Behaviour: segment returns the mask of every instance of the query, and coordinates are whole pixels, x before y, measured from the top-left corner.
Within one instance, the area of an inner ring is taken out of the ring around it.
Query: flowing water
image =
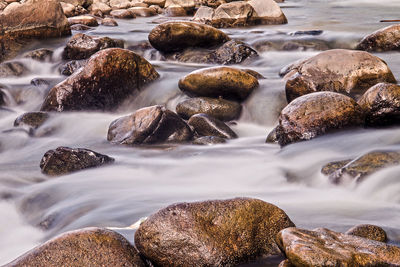
[[[159,57],[148,57],[161,75],[160,79],[149,86],[114,113],[86,112],[60,114],[46,122],[46,127],[55,129],[50,136],[32,138],[25,131],[10,131],[17,116],[27,111],[38,110],[50,86],[31,86],[30,81],[34,78],[44,78],[55,84],[63,79],[57,72],[62,48],[67,38],[33,43],[30,49],[48,47],[56,50],[54,63],[40,63],[26,59],[21,60],[30,70],[30,74],[16,78],[0,79],[0,83],[5,85],[10,98],[8,108],[0,110],[0,197],[0,263],[5,263],[38,244],[64,231],[90,226],[125,227],[174,202],[241,197],[255,197],[276,204],[287,212],[296,225],[307,228],[322,227],[343,231],[356,224],[371,223],[384,227],[393,243],[400,241],[400,167],[387,168],[372,175],[359,184],[332,185],[320,172],[322,166],[331,161],[352,158],[375,149],[400,149],[400,128],[356,130],[346,131],[291,145],[282,149],[277,145],[265,144],[267,133],[276,125],[279,112],[285,105],[284,83],[277,73],[284,65],[319,52],[314,50],[276,51],[260,47],[260,58],[244,66],[262,73],[268,79],[260,80],[260,86],[244,104],[244,111],[239,121],[232,127],[241,137],[226,144],[207,147],[187,145],[150,147],[143,148],[112,145],[107,142],[106,135],[110,122],[141,107],[162,103],[172,110],[185,97],[178,89],[177,82],[184,75],[205,65],[161,61]],[[388,25],[378,22],[382,19],[399,19],[400,2],[396,0],[378,1],[367,0],[361,1],[288,0],[281,5],[289,21],[288,25],[266,26],[225,30],[230,36],[254,45],[267,41],[280,41],[292,38],[321,40],[331,47],[352,47],[364,35]],[[59,146],[84,147],[115,157],[116,163],[109,166],[82,171],[55,178],[47,177],[40,172],[39,162],[45,152]],[[151,22],[156,18],[140,18],[133,20],[119,21],[119,28],[99,27],[88,33],[125,39],[127,47],[147,39],[148,32],[156,25]],[[400,80],[400,53],[395,53],[376,54],[386,61],[396,77]],[[300,30],[323,30],[322,35],[292,37],[291,33]],[[130,232],[127,237],[132,241],[133,237]]]

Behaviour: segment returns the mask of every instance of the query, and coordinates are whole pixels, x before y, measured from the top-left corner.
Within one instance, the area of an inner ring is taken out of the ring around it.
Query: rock
[[[66,17],[72,17],[76,15],[75,12],[75,6],[73,4],[62,2],[60,2],[61,6]]]
[[[147,4],[148,6],[155,5],[156,5],[162,8],[164,7],[166,0],[143,0],[143,3]]]
[[[73,24],[75,25],[71,25],[71,30],[78,31],[87,31],[92,29],[91,27],[81,24]]]
[[[355,236],[348,235],[331,231],[327,229],[318,229],[311,231],[294,228],[285,228],[277,235],[277,243],[292,264],[296,266],[381,266],[400,266],[400,248],[382,243]]]
[[[282,210],[275,206],[257,199],[243,198],[236,198],[227,200],[216,200],[200,202],[175,204],[163,209],[152,215],[141,224],[135,235],[135,244],[142,255],[158,266],[233,266],[247,261],[256,257],[277,254],[277,250],[275,242],[276,235],[280,230],[294,225]]]
[[[233,139],[238,137],[236,133],[232,131],[230,127],[223,122],[206,114],[201,113],[194,115],[189,119],[188,124],[193,127],[196,132],[201,136],[213,136],[230,139]]]
[[[379,83],[367,90],[364,94],[359,100],[358,103],[366,114],[366,124],[370,126],[380,126],[395,125],[399,124],[400,120],[400,86],[395,84],[385,83]]]
[[[251,75],[257,79],[259,80],[260,79],[266,79],[263,75],[258,72],[251,69],[240,69],[243,71]]]
[[[50,84],[49,81],[48,81],[44,79],[39,78],[35,78],[31,80],[30,83],[31,85],[38,86],[48,86]]]
[[[86,65],[71,76],[51,89],[46,98],[41,108],[41,111],[60,111],[83,110],[113,110],[124,100],[134,92],[138,90],[148,83],[158,78],[159,74],[155,70],[152,65],[143,58],[128,50],[117,48],[109,48],[98,52],[89,59]]]
[[[340,44],[335,43],[336,41],[323,40],[315,38],[307,38],[303,37],[279,39],[272,39],[269,37],[264,38],[253,43],[253,47],[259,52],[272,51],[323,51],[335,48],[347,48],[345,44],[338,43]]]
[[[136,18],[136,15],[132,12],[130,10],[122,9],[118,9],[110,12],[110,15],[115,18],[122,19],[129,19]]]
[[[186,93],[190,95],[213,97],[220,97],[242,101],[246,99],[259,84],[255,77],[247,73],[235,68],[225,67],[214,67],[202,69],[192,72],[179,80],[179,88]]]
[[[101,266],[130,267],[144,267],[145,265],[141,259],[137,251],[122,235],[110,230],[102,228],[85,228],[83,229],[67,232],[60,235],[33,249],[5,266],[9,267],[26,266],[44,266],[48,267],[71,266]]]
[[[114,159],[106,155],[100,154],[91,150],[80,148],[59,147],[54,150],[50,150],[45,153],[40,163],[40,167],[43,173],[47,175],[54,176],[62,175],[88,168],[98,167],[102,165],[107,164],[114,162]]]
[[[346,165],[351,161],[351,159],[349,160],[343,160],[339,161],[331,162],[323,166],[321,170],[321,173],[325,175],[329,175],[340,169]]]
[[[278,143],[277,133],[276,130],[276,126],[268,135],[266,139],[266,143]]]
[[[166,0],[164,7],[166,9],[167,9],[172,6],[178,7],[182,7],[187,13],[191,13],[194,11],[195,7],[195,0]]]
[[[191,22],[166,22],[155,27],[150,33],[148,38],[152,46],[158,50],[166,53],[171,52],[180,51],[186,48],[193,47],[212,47],[223,43],[231,39],[226,34],[219,30],[209,26]]]
[[[18,6],[13,12],[9,13],[4,12],[0,14],[0,45],[2,49],[0,52],[0,61],[16,56],[17,52],[24,46],[20,44],[29,43],[29,39],[36,38],[45,38],[65,36],[71,34],[71,33],[68,21],[64,14],[59,2],[55,0],[30,0]]]
[[[114,10],[119,9],[127,9],[131,7],[131,4],[129,0],[110,0],[109,3],[110,7]]]
[[[360,237],[381,242],[387,242],[387,235],[385,231],[380,227],[378,226],[367,224],[360,224],[362,225],[357,225],[349,229],[345,234],[350,235],[358,236]]]
[[[395,24],[397,25],[392,25],[376,31],[364,37],[359,43],[355,49],[373,52],[380,52],[396,50],[400,50],[400,41],[399,43],[400,35],[400,24]]]
[[[209,7],[200,7],[193,18],[194,21],[208,24],[218,28],[236,27],[263,24],[283,24],[287,23],[287,19],[275,1],[271,0],[252,0],[248,1],[236,1],[219,5],[215,10]]]
[[[53,51],[49,49],[41,48],[43,49],[38,49],[24,53],[22,56],[22,57],[27,58],[29,58],[40,61],[50,61],[52,57],[53,53]]]
[[[400,162],[400,153],[395,151],[372,151],[346,163],[345,165],[337,164],[337,169],[331,168],[329,173],[327,172],[329,176],[330,181],[334,183],[339,183],[345,178],[349,178],[358,182],[361,182],[367,176],[383,168],[398,165]]]
[[[156,10],[151,8],[145,7],[134,7],[127,9],[136,16],[145,17],[149,17],[157,15],[157,14]]]
[[[131,2],[131,8],[136,7],[140,7],[145,8],[149,7],[146,3],[142,2]],[[163,9],[158,6],[157,7],[161,9]]]
[[[213,145],[226,143],[226,139],[224,138],[219,137],[215,136],[201,136],[203,137],[196,138],[192,143],[196,145]]]
[[[279,265],[278,267],[293,267],[295,266],[291,264],[289,260],[285,259],[287,260],[282,261]]]
[[[142,144],[150,144],[168,142],[176,143],[189,141],[192,137],[192,132],[190,128],[178,115],[171,111],[166,109],[162,106],[152,106],[144,108],[138,110],[132,114],[118,119],[112,122],[109,127],[107,140],[114,143],[129,145]]]
[[[115,27],[119,25],[118,24],[114,19],[110,18],[104,18],[101,23],[102,25],[107,26]]]
[[[85,65],[86,65],[87,61],[85,60],[74,60],[66,63],[59,67],[59,70],[62,75],[70,76],[72,74],[77,70]]]
[[[92,36],[86,35],[82,33],[78,33],[73,36],[68,42],[65,47],[62,55],[64,59],[73,59],[75,60],[86,59],[97,52],[104,49],[118,47],[123,48],[123,41],[115,40],[108,37],[102,37]]]
[[[186,11],[183,7],[175,5],[173,6],[169,6],[169,7],[165,9],[164,14],[165,16],[170,17],[181,17],[188,16],[187,12]]]
[[[95,14],[100,12],[100,13],[105,15],[110,13],[112,10],[112,8],[108,5],[105,3],[99,2],[95,2],[97,3],[93,3],[90,7],[89,10],[91,13],[91,14]]]
[[[225,43],[221,46],[214,52],[212,54],[213,62],[219,64],[239,64],[248,59],[254,58],[258,57],[258,53],[252,48],[248,45],[240,41],[232,40]]]
[[[14,120],[14,125],[15,127],[22,126],[26,126],[31,127],[34,129],[36,129],[45,123],[48,118],[50,117],[48,113],[44,112],[27,112],[17,117],[15,121]]]
[[[176,111],[182,118],[187,119],[196,114],[203,113],[216,118],[223,121],[228,121],[236,119],[239,117],[242,109],[242,107],[239,103],[227,100],[221,99],[217,99],[205,97],[199,97],[186,100],[180,103],[176,107]]]
[[[357,127],[364,125],[364,115],[360,107],[352,98],[338,93],[330,92],[316,92],[296,98],[283,109],[279,117],[279,124],[276,129],[276,134],[280,145],[282,146],[299,141],[308,140],[327,133],[344,128]]]
[[[396,82],[392,73],[384,61],[366,52],[340,49],[335,49],[322,52],[315,56],[301,62],[297,62],[296,66],[289,67],[290,72],[285,76],[286,81],[286,94],[288,102],[302,95],[318,91],[332,91],[342,93],[357,98],[361,96],[369,87],[380,82]]]
[[[80,15],[82,16],[77,16],[68,18],[68,21],[70,25],[78,24],[82,24],[88,26],[98,26],[98,24],[97,19],[91,16],[87,15]]]
[[[25,65],[19,62],[14,61],[14,62],[1,63],[0,66],[0,77],[8,77],[13,76],[17,77],[22,76],[29,72],[29,71],[25,66]]]

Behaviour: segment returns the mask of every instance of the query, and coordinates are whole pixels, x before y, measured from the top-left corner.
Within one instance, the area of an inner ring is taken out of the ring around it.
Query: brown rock
[[[118,119],[112,122],[109,127],[107,140],[113,143],[128,145],[143,144],[150,144],[168,142],[176,143],[189,141],[192,137],[192,132],[189,126],[176,114],[171,111],[166,109],[162,106],[152,106],[137,110],[135,113]]]
[[[276,235],[280,230],[293,225],[287,215],[278,207],[260,200],[247,198],[237,198],[226,200],[217,200],[201,202],[175,204],[163,209],[152,215],[141,224],[135,235],[135,244],[140,252],[157,266],[233,266],[247,261],[256,257],[274,254],[278,252],[276,247],[275,240]]]
[[[353,160],[349,159],[351,160],[343,160],[339,161],[331,162],[323,166],[321,170],[321,173],[325,175],[329,175],[340,169],[346,165]]]
[[[279,265],[278,267],[294,267],[294,264],[293,266],[287,258],[286,260],[282,261]]]
[[[214,136],[229,139],[233,139],[238,137],[236,133],[227,125],[223,122],[208,115],[200,113],[192,116],[187,123],[201,136]]]
[[[118,9],[110,12],[110,15],[115,18],[122,19],[129,19],[136,18],[136,15],[132,12],[130,10],[122,9]]]
[[[155,70],[152,65],[143,58],[128,50],[117,48],[109,48],[98,52],[90,58],[85,66],[77,71],[74,75],[68,78],[51,89],[46,98],[41,108],[42,111],[59,111],[82,110],[113,110],[124,100],[134,92],[138,90],[148,83],[158,78],[159,74]]]
[[[370,86],[380,82],[396,82],[393,74],[384,61],[366,52],[340,49],[335,49],[322,52],[315,56],[301,62],[297,62],[296,66],[289,67],[290,72],[285,77],[286,81],[286,94],[288,102],[302,95],[319,91],[330,91],[342,93],[357,98],[361,96]]]
[[[28,73],[29,71],[27,67],[23,64],[21,62],[13,61],[11,62],[1,63],[0,66],[0,77],[8,77],[13,76],[17,77],[22,76]]]
[[[156,5],[163,8],[165,4],[165,1],[167,0],[143,0],[143,3],[147,4],[148,6],[155,5]]]
[[[50,117],[48,113],[44,112],[27,112],[17,117],[15,121],[14,122],[14,126],[23,126],[25,125],[31,127],[35,129],[41,126]]]
[[[400,50],[400,45],[399,41],[400,37],[400,24],[395,24],[397,25],[392,25],[376,31],[364,37],[357,46],[356,49],[373,52],[380,52],[396,50]]]
[[[151,31],[148,38],[152,46],[158,50],[164,52],[169,52],[180,51],[189,47],[212,47],[223,43],[231,39],[226,34],[219,30],[209,26],[191,22],[167,22],[159,25]]]
[[[92,14],[100,13],[104,15],[105,15],[109,14],[112,10],[112,8],[108,5],[106,3],[100,2],[95,2],[90,6],[89,10],[91,13]]]
[[[137,16],[144,17],[149,17],[157,15],[157,13],[155,9],[147,7],[133,7],[128,9],[130,12]]]
[[[248,59],[258,58],[258,53],[251,47],[247,44],[240,41],[232,40],[227,42],[222,45],[211,54],[211,56],[213,63],[226,65],[229,64],[239,64],[243,62]]]
[[[187,12],[186,11],[183,7],[175,5],[171,6],[167,7],[164,12],[165,16],[170,17],[181,17],[188,16]]]
[[[81,24],[73,24],[75,25],[71,25],[71,30],[78,31],[87,31],[92,29],[94,28]]]
[[[351,228],[347,231],[346,230],[345,234],[350,235],[362,237],[368,239],[377,241],[382,242],[387,242],[387,235],[386,233],[381,227],[373,225],[367,224],[360,224],[362,225],[357,225]]]
[[[196,145],[213,145],[226,143],[226,139],[224,138],[219,137],[215,136],[201,136],[203,137],[196,138],[192,143]]]
[[[78,24],[82,24],[88,26],[98,26],[98,24],[97,19],[91,16],[87,15],[79,15],[81,16],[77,16],[68,18],[68,21],[70,25]]]
[[[53,51],[49,49],[41,48],[43,49],[38,49],[24,53],[22,56],[22,57],[27,58],[29,58],[40,61],[50,61],[52,57],[53,53]]]
[[[87,228],[64,233],[33,249],[5,266],[8,267],[23,267],[44,266],[49,267],[72,266],[104,266],[127,267],[144,267],[144,264],[135,248],[121,235],[111,230],[100,228]]]
[[[72,60],[74,61],[70,61],[64,64],[59,67],[60,74],[68,76],[72,75],[74,72],[85,65],[86,65],[87,61],[85,60]]]
[[[297,141],[308,140],[332,131],[344,128],[354,127],[358,127],[364,124],[364,115],[360,107],[354,100],[347,96],[338,93],[330,92],[318,92],[302,96],[294,100],[283,109],[279,117],[279,124],[276,129],[276,134],[280,145],[283,146]]]
[[[110,18],[104,18],[101,23],[102,25],[107,26],[115,27],[119,25],[118,24],[114,19]]]
[[[181,7],[189,14],[193,12],[195,8],[196,2],[195,4],[195,0],[166,0],[164,7],[166,9],[167,9],[172,6],[176,6]]]
[[[277,243],[289,260],[295,266],[357,266],[361,267],[374,266],[400,266],[400,248],[382,243],[355,236],[348,235],[331,231],[327,229],[318,229],[311,231],[294,228],[285,228],[277,235]]]

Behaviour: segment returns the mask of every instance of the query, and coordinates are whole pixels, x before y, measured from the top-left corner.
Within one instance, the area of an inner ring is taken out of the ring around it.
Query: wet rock
[[[289,33],[289,35],[293,36],[297,36],[310,35],[314,36],[321,35],[323,32],[323,30],[307,30],[305,31],[297,31]]]
[[[118,24],[114,19],[110,18],[104,18],[101,23],[102,25],[107,26],[115,27],[119,25]]]
[[[22,56],[22,57],[27,58],[29,58],[40,61],[50,61],[53,54],[53,51],[49,49],[41,48],[43,49],[38,49],[24,53]]]
[[[331,162],[323,166],[321,170],[321,173],[325,175],[329,175],[340,169],[346,165],[352,160],[350,159],[348,160],[343,160],[339,161]]]
[[[130,12],[137,16],[144,17],[149,17],[157,15],[157,13],[155,9],[146,7],[133,7],[128,9]]]
[[[90,6],[89,10],[91,13],[92,14],[96,14],[100,13],[104,15],[105,15],[109,14],[112,10],[112,8],[108,5],[106,3],[100,2],[95,2]]]
[[[78,24],[82,24],[88,26],[98,26],[98,22],[97,22],[96,18],[93,17],[88,15],[80,15],[82,16],[77,16],[68,18],[68,21],[70,25]]]
[[[62,175],[77,171],[84,169],[98,167],[102,165],[107,164],[114,162],[114,159],[106,155],[100,154],[91,150],[80,148],[59,147],[54,150],[50,150],[45,153],[40,163],[40,167],[43,173],[47,175],[54,176]]]
[[[38,87],[39,86],[46,86],[50,84],[48,80],[39,78],[35,78],[31,80],[30,83],[30,84]]]
[[[78,31],[87,31],[92,29],[91,27],[81,24],[73,24],[75,25],[71,25],[71,30]]]
[[[370,86],[380,82],[396,82],[393,74],[384,61],[366,52],[340,49],[335,49],[320,53],[306,60],[299,62],[294,66],[287,68],[292,71],[285,75],[286,83],[286,94],[288,102],[300,96],[317,91],[332,91],[342,93],[357,98],[361,96]]]
[[[89,59],[86,65],[71,76],[51,89],[46,98],[41,108],[42,111],[60,111],[83,110],[113,110],[124,100],[133,93],[136,92],[146,84],[158,78],[159,74],[155,70],[152,65],[143,58],[136,54],[128,50],[117,48],[109,48],[98,52]]]
[[[358,236],[360,237],[381,242],[387,242],[387,235],[385,231],[380,227],[378,226],[367,224],[360,224],[362,225],[357,225],[349,229],[345,234],[350,235]]]
[[[152,106],[137,110],[135,113],[118,119],[112,122],[109,127],[107,140],[114,143],[129,145],[142,144],[150,144],[168,142],[176,143],[189,141],[193,135],[190,128],[178,115],[171,111],[166,109],[162,106]]]
[[[151,31],[148,38],[152,46],[158,50],[166,53],[171,52],[180,51],[186,48],[193,47],[212,47],[223,43],[231,39],[226,34],[219,30],[209,26],[191,22],[167,22],[159,25]]]
[[[400,35],[400,24],[395,24],[397,25],[392,25],[376,31],[364,37],[357,46],[356,49],[373,52],[381,52],[395,50],[400,50],[400,41],[399,43]]]
[[[132,6],[129,0],[110,0],[108,1],[110,6],[113,10],[122,9],[126,9]]]
[[[63,10],[63,14],[64,12],[65,16],[70,17],[76,16],[78,14],[75,14],[75,6],[73,4],[62,2],[60,2],[61,6]]]
[[[23,75],[29,72],[29,71],[25,66],[25,65],[19,62],[13,61],[15,62],[9,62],[0,64],[0,77],[8,77],[13,76],[18,77]]]
[[[280,145],[282,146],[299,141],[308,140],[324,134],[330,132],[344,128],[357,127],[364,125],[364,115],[361,108],[352,98],[338,93],[330,92],[318,92],[299,97],[287,105],[282,111],[279,117],[279,124],[276,129],[276,134]]]
[[[328,50],[334,48],[344,48],[345,45],[337,44],[324,40],[317,39],[313,38],[307,38],[284,40],[279,39],[277,40],[273,40],[269,39],[256,41],[253,45],[256,50],[260,52],[271,51],[323,51]]]
[[[268,135],[266,139],[266,143],[278,143],[277,133],[276,130],[276,126]]]
[[[201,136],[203,137],[196,138],[192,143],[196,145],[213,145],[226,143],[226,139],[224,138],[219,137],[215,136]]]
[[[232,40],[225,43],[216,50],[211,54],[212,63],[227,65],[228,64],[239,64],[243,62],[247,59],[250,59],[258,57],[258,53],[252,48],[248,45],[240,41]]]
[[[68,76],[72,75],[74,72],[85,65],[86,65],[87,61],[85,60],[74,60],[66,63],[59,67],[59,70],[61,74]]]
[[[400,86],[395,84],[385,83],[379,83],[366,91],[363,96],[359,99],[358,103],[363,109],[366,114],[366,124],[370,126],[380,126],[395,125],[399,124],[400,120]]]
[[[367,176],[381,169],[397,165],[400,163],[400,153],[393,151],[372,151],[355,159],[350,161],[343,166],[337,165],[338,169],[331,168],[331,171],[329,173],[329,178],[331,182],[336,183],[340,183],[346,178],[360,182]]]
[[[296,266],[389,266],[400,266],[400,248],[382,243],[355,236],[348,235],[331,231],[327,229],[318,229],[311,231],[294,228],[285,228],[277,235],[277,243],[292,264]]]
[[[112,10],[110,13],[111,16],[115,18],[122,19],[131,19],[136,17],[136,15],[132,12],[128,10],[124,9],[118,9],[116,10]]]
[[[287,23],[287,19],[275,1],[271,0],[252,0],[248,1],[236,1],[219,5],[215,10],[209,7],[200,7],[193,18],[194,21],[205,23],[213,26],[219,28],[235,27],[264,24],[283,24]]]
[[[228,99],[233,99],[241,101],[245,100],[259,84],[257,79],[253,76],[236,68],[224,67],[214,67],[202,69],[192,72],[179,80],[179,88],[186,93],[190,95],[212,97],[222,97]]]
[[[195,8],[196,2],[195,4],[195,0],[166,0],[164,7],[166,9],[170,8],[172,6],[176,7],[180,7],[182,8],[189,14],[193,12]]]
[[[240,69],[243,71],[251,75],[257,79],[259,80],[262,79],[266,79],[263,75],[258,72],[251,69]]]
[[[123,41],[118,40],[114,40],[108,37],[103,37],[91,36],[81,33],[74,35],[68,42],[65,47],[63,53],[63,59],[73,59],[75,60],[86,59],[97,52],[104,49],[118,47],[123,48]]]
[[[71,266],[95,266],[136,267],[144,267],[145,265],[141,259],[137,251],[122,235],[110,230],[102,228],[86,228],[64,233],[33,249],[5,266],[9,267],[24,266],[44,266],[48,267]]]
[[[48,119],[50,117],[48,113],[44,112],[27,112],[17,117],[15,121],[14,120],[14,125],[15,127],[22,126],[26,126],[31,127],[34,129],[36,129],[45,123]]]
[[[291,264],[289,260],[285,259],[287,260],[282,261],[279,265],[278,267],[293,267],[295,266]]]
[[[164,14],[165,16],[170,17],[181,17],[188,16],[187,12],[186,11],[183,7],[175,5],[173,6],[169,6],[169,7],[165,9]]]
[[[155,5],[156,5],[162,8],[164,7],[166,0],[143,0],[143,3],[147,4],[148,6]]]
[[[242,263],[259,256],[271,255],[278,253],[275,242],[275,236],[280,230],[293,225],[288,216],[278,207],[260,200],[247,198],[238,198],[226,200],[216,200],[200,202],[175,204],[161,210],[151,216],[141,224],[135,235],[135,244],[140,252],[157,266],[232,266]]]
[[[188,124],[193,127],[196,132],[201,136],[213,136],[230,139],[233,139],[238,137],[236,133],[227,125],[223,122],[217,119],[206,114],[196,114],[189,119]]]
[[[176,111],[182,118],[187,119],[196,114],[203,113],[211,116],[223,121],[228,121],[236,119],[239,117],[242,109],[242,107],[239,103],[232,101],[221,99],[217,99],[205,97],[199,97],[186,100],[180,103],[176,107]]]

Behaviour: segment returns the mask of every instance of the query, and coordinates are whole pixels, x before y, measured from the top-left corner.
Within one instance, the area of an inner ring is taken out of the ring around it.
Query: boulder
[[[144,108],[138,110],[132,114],[118,119],[112,122],[109,127],[107,138],[107,140],[113,143],[128,145],[143,144],[149,144],[169,142],[176,143],[189,141],[192,137],[192,132],[190,128],[178,115],[162,106],[153,106]]]
[[[131,4],[129,0],[110,0],[109,3],[110,7],[114,10],[121,9],[127,9],[131,7]]]
[[[68,59],[77,60],[86,59],[97,52],[104,49],[118,47],[123,48],[124,46],[123,41],[117,40],[112,39],[108,37],[104,37],[90,36],[82,33],[78,33],[71,37],[63,51],[63,59]]]
[[[118,23],[112,18],[104,18],[101,22],[102,25],[107,26],[114,27],[118,26]]]
[[[48,267],[71,266],[104,266],[127,267],[144,267],[145,265],[141,259],[136,249],[121,235],[113,231],[106,229],[93,227],[67,232],[60,235],[33,249],[5,266],[7,267],[28,266],[44,266]]]
[[[226,34],[221,31],[210,26],[200,24],[192,22],[166,22],[155,27],[150,33],[148,38],[152,46],[158,50],[165,53],[179,51],[191,47],[212,47],[221,44],[231,39]]]
[[[228,121],[236,119],[239,117],[242,109],[242,107],[239,103],[232,101],[221,99],[217,99],[205,97],[199,97],[186,100],[180,103],[176,107],[176,111],[182,118],[187,119],[196,114],[203,113],[216,118],[222,121]]]
[[[259,84],[257,79],[253,76],[245,72],[235,68],[227,67],[212,67],[194,71],[179,80],[179,88],[189,95],[212,97],[220,97],[242,101],[246,99]]]
[[[96,18],[92,16],[88,15],[79,15],[81,16],[77,16],[68,18],[68,21],[70,25],[80,24],[88,26],[97,26],[99,25]]]
[[[217,119],[206,114],[201,113],[192,116],[187,123],[192,126],[196,133],[201,136],[214,136],[229,139],[233,139],[238,137],[236,133],[227,125],[223,122]]]
[[[112,18],[123,19],[129,19],[136,18],[136,15],[132,12],[130,10],[122,9],[115,9],[117,10],[113,10],[110,12],[110,16],[114,17]]]
[[[385,83],[379,83],[367,90],[364,94],[358,101],[358,103],[364,111],[366,115],[366,124],[369,126],[377,126],[398,125],[400,121],[400,86],[395,84]]]
[[[286,94],[288,102],[300,96],[310,93],[320,91],[331,91],[349,95],[357,99],[370,87],[380,82],[387,82],[392,83],[396,81],[391,71],[383,60],[364,51],[356,51],[340,49],[332,49],[321,53],[306,60],[294,63],[296,65],[287,68],[289,72],[284,78],[286,81]]]
[[[278,253],[275,242],[276,235],[280,230],[294,225],[284,211],[273,205],[257,199],[243,198],[236,198],[227,200],[217,200],[189,203],[180,203],[169,206],[152,215],[141,224],[135,235],[135,244],[142,255],[148,259],[157,266],[232,266],[260,256],[266,256]]]
[[[166,0],[165,3],[164,8],[168,9],[169,7],[173,6],[178,7],[182,7],[186,12],[191,13],[194,11],[196,3],[195,4],[195,0]]]
[[[43,111],[61,111],[84,110],[114,110],[123,101],[129,96],[136,92],[146,84],[158,78],[159,74],[155,70],[152,65],[143,58],[131,51],[118,48],[109,48],[98,52],[89,59],[86,65],[71,76],[51,89],[43,103],[41,109]]]
[[[396,50],[400,50],[400,24],[395,24],[397,25],[392,25],[376,31],[364,37],[357,45],[356,49],[373,52],[380,52]]]
[[[224,138],[219,137],[215,136],[201,136],[203,137],[196,138],[192,143],[192,144],[199,145],[213,145],[226,143],[226,139]]]
[[[312,231],[294,228],[285,228],[277,235],[277,243],[289,260],[295,266],[357,266],[361,267],[366,266],[400,266],[400,248],[360,237],[339,233],[326,229],[316,229]]]
[[[360,224],[362,225],[357,225],[351,228],[347,231],[344,234],[357,236],[372,240],[378,241],[381,242],[387,242],[387,235],[385,231],[380,227],[375,225],[365,224]]]
[[[279,124],[276,129],[276,134],[279,144],[282,146],[299,141],[308,140],[324,134],[330,132],[344,128],[357,127],[364,125],[364,115],[361,108],[352,98],[338,93],[330,92],[316,92],[299,97],[294,100],[283,109],[279,117]]]

